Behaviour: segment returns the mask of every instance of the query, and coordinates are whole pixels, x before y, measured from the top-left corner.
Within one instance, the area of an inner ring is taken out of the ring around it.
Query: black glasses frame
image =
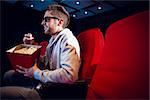
[[[45,17],[42,19],[46,22],[49,22],[51,18],[52,19],[58,19],[59,21],[59,18],[55,17]]]

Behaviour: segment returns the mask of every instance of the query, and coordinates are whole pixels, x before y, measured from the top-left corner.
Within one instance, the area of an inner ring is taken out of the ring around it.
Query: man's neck
[[[51,36],[55,39],[59,33],[64,29],[62,28],[60,29],[58,29],[56,33]]]
[[[55,39],[57,37],[58,33],[55,33],[55,34],[51,36]]]

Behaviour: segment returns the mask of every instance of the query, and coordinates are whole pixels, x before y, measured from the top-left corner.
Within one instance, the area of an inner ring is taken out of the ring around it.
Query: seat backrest
[[[42,41],[40,44],[40,46],[42,46],[40,54],[41,57],[45,55],[47,44],[48,46],[48,42],[46,41]]]
[[[82,79],[87,80],[89,83],[95,71],[95,68],[99,66],[100,58],[104,44],[104,40],[103,35],[99,28],[92,28],[94,29],[90,29],[80,33],[77,37],[78,40],[80,45],[81,51],[81,58],[82,62],[79,74],[79,78]]]
[[[143,99],[147,99],[149,95],[149,11],[144,11],[146,12],[139,13],[134,15],[118,21],[111,25],[110,26],[106,31],[105,44],[103,51],[103,53],[101,63],[101,67],[97,67],[90,86],[91,86],[88,91],[87,99],[110,98],[108,99],[113,98],[117,99],[118,98]]]

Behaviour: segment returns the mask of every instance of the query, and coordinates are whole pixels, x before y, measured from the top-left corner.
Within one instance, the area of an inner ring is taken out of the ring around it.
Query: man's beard
[[[51,28],[49,27],[44,27],[44,33],[47,35],[51,35],[51,36],[56,34],[58,33],[53,32]]]
[[[44,27],[44,33],[46,34],[50,34],[50,27]]]

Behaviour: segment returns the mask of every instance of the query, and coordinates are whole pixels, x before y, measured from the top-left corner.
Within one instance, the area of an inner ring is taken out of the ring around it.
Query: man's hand
[[[16,65],[17,69],[15,70],[18,72],[24,74],[24,76],[31,78],[35,77],[34,76],[34,71],[36,70],[40,70],[37,66],[36,62],[33,67],[29,68],[25,68],[19,65]]]
[[[27,33],[29,34],[25,34],[23,40],[24,44],[33,44],[34,42],[34,38],[31,33]]]

